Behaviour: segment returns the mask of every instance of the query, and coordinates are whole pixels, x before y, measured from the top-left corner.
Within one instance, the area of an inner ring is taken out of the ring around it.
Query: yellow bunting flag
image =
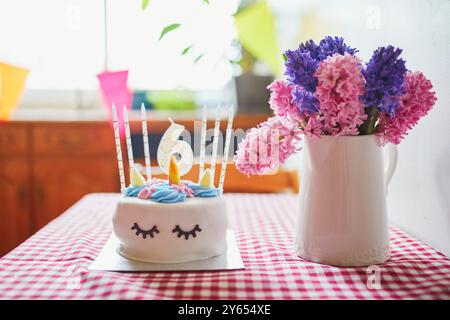
[[[180,184],[180,179],[179,170],[176,157],[173,154],[170,159],[169,166],[169,184],[173,184],[178,185]]]
[[[24,88],[26,79],[29,71],[26,69],[14,66],[4,63],[0,63],[0,120],[8,120],[12,111],[14,110],[18,103]]]
[[[268,65],[275,75],[280,75],[281,72],[282,60],[281,54],[277,43],[274,19],[272,14],[269,9],[267,1],[262,1],[251,6],[238,13],[235,18],[235,22],[238,33],[238,37],[241,43],[247,51],[251,53],[255,57]]]

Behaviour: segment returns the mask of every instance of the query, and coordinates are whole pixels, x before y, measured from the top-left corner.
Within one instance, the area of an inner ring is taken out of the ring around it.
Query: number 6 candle
[[[177,154],[181,155],[181,160],[178,164],[179,170],[179,175],[182,176],[189,172],[193,164],[193,152],[190,145],[185,141],[179,140],[180,135],[184,131],[185,127],[179,124],[174,123],[169,117],[171,124],[164,134],[160,141],[157,153],[157,157],[158,165],[166,175],[169,175],[169,165],[172,155]]]

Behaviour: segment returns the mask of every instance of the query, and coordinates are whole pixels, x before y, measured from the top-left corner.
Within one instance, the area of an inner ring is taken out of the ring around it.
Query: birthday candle
[[[206,105],[203,106],[202,115],[201,138],[200,143],[200,154],[199,175],[199,180],[200,180],[202,176],[204,171],[205,159],[205,148],[206,140],[207,120],[207,110]]]
[[[213,146],[211,162],[211,175],[213,183],[214,183],[215,171],[216,162],[218,146],[218,142],[220,127],[220,115],[219,110],[220,112],[220,107],[219,105],[216,109],[216,114],[214,131],[213,138]]]
[[[171,124],[165,132],[162,137],[159,144],[157,152],[157,158],[158,164],[161,169],[165,174],[169,175],[169,169],[170,157],[174,154],[178,154],[182,157],[178,163],[179,176],[182,176],[189,172],[192,166],[193,162],[193,152],[190,144],[183,140],[179,140],[180,135],[182,134],[185,129],[185,127],[179,124],[174,123],[169,117]]]
[[[144,151],[145,163],[147,180],[151,180],[151,171],[150,156],[148,138],[147,122],[146,111],[144,104],[142,102],[141,106],[141,110],[142,130],[143,137]]]
[[[127,109],[125,105],[123,107],[123,115],[125,127],[126,143],[127,147],[127,151],[129,163],[129,167],[130,169],[134,167],[134,161],[130,133],[129,121]]]
[[[114,129],[116,148],[117,158],[119,170],[119,174],[121,187],[121,192],[123,193],[125,189],[125,180],[123,164],[121,148],[119,131],[117,117],[116,108],[114,104],[112,106],[112,113],[113,119]]]
[[[178,185],[180,184],[180,178],[177,161],[176,157],[173,154],[170,159],[169,168],[169,184],[173,184]]]
[[[227,162],[229,154],[230,143],[232,134],[232,128],[234,112],[233,111],[233,106],[231,105],[229,109],[228,116],[228,120],[226,132],[226,138],[225,143],[223,160],[221,166],[221,170],[219,183],[218,188],[219,188],[221,193],[223,193],[223,188],[225,177],[227,166]]]

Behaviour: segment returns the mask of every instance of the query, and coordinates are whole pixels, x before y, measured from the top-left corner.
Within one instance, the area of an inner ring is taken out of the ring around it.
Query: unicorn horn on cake
[[[176,157],[173,154],[170,159],[169,166],[169,184],[179,185],[180,183],[180,178],[178,165]]]

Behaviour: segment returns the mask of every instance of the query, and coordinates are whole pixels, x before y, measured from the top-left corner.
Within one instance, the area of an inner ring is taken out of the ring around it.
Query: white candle
[[[147,121],[146,110],[143,102],[141,105],[141,111],[142,131],[143,137],[144,151],[145,163],[147,180],[151,180],[151,167],[150,158],[149,145],[148,138]]]
[[[216,109],[216,114],[214,130],[213,137],[213,141],[211,163],[211,174],[213,183],[214,183],[215,171],[216,162],[218,146],[218,142],[220,129],[220,107],[219,105]]]
[[[219,183],[218,188],[219,188],[221,193],[223,193],[223,188],[225,177],[227,166],[227,162],[229,154],[230,143],[232,134],[232,128],[234,113],[233,106],[231,105],[228,112],[228,120],[226,132],[226,136],[225,143],[223,160],[221,166],[221,170]]]
[[[121,187],[121,192],[123,193],[126,187],[125,184],[125,180],[123,164],[121,148],[120,137],[118,123],[116,109],[115,105],[113,103],[112,108],[112,112],[114,129],[116,148],[117,158],[119,171],[119,175]]]
[[[123,114],[125,129],[126,142],[129,165],[129,169],[133,168],[134,166],[134,161],[132,148],[130,131],[128,114],[126,106],[124,104],[123,109]]]
[[[200,154],[199,175],[199,182],[204,172],[205,160],[205,149],[206,141],[207,121],[207,109],[206,105],[203,106],[202,115],[201,135],[200,146]]]

